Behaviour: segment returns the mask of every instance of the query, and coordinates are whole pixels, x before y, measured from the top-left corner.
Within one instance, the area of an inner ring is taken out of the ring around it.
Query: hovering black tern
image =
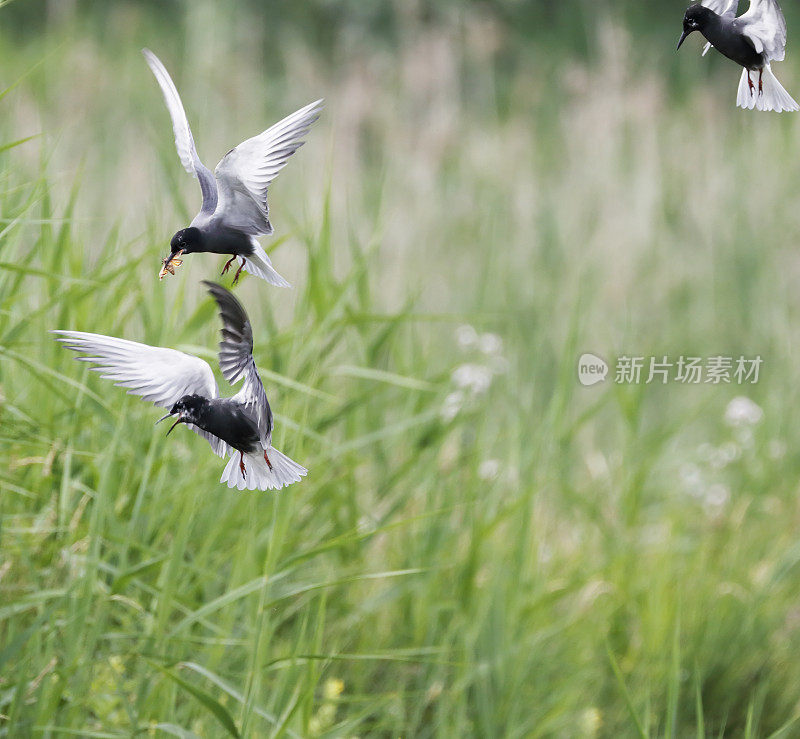
[[[231,385],[244,378],[242,389],[232,397],[221,399],[211,367],[202,359],[179,351],[91,333],[60,330],[54,332],[66,347],[82,354],[79,359],[93,364],[92,369],[116,384],[169,411],[159,422],[171,417],[177,418],[167,434],[181,423],[208,440],[216,455],[230,458],[220,480],[231,488],[258,490],[278,489],[299,481],[308,471],[272,446],[273,415],[252,355],[253,339],[251,324],[240,302],[225,288],[215,283],[204,282],[218,306],[223,325],[219,353],[219,366],[225,378]]]
[[[197,153],[193,138],[181,100],[174,83],[160,60],[147,48],[143,53],[160,86],[172,120],[177,151],[184,168],[198,178],[202,193],[202,207],[189,226],[177,232],[171,240],[169,255],[163,260],[159,278],[175,273],[175,268],[182,264],[181,255],[202,252],[231,255],[221,274],[226,273],[238,256],[242,261],[233,280],[235,285],[243,269],[277,286],[288,287],[289,283],[273,268],[271,261],[255,237],[273,233],[267,200],[268,187],[293,153],[304,143],[302,139],[319,116],[323,101],[319,100],[300,109],[260,134],[245,141],[229,151],[218,164],[213,175],[202,163]]]
[[[744,67],[738,90],[737,105],[745,109],[782,112],[800,110],[798,104],[782,86],[772,72],[770,62],[784,60],[787,34],[785,19],[777,0],[751,0],[748,11],[737,18],[738,0],[703,0],[698,4],[693,4],[686,10],[683,23],[683,31],[678,44],[678,50],[688,35],[697,30],[708,40],[703,52],[704,56],[712,46],[725,56]]]

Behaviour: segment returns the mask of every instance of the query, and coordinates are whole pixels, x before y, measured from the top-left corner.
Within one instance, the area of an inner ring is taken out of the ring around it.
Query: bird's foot
[[[246,261],[243,257],[242,262],[242,263],[239,267],[236,273],[232,284],[235,285],[237,284],[241,273],[245,266],[246,262]]]
[[[221,276],[226,274],[228,272],[231,265],[236,259],[236,255],[233,255],[227,262],[224,266],[222,272],[221,271]]]
[[[755,89],[755,87],[750,77],[750,73],[748,70],[747,77],[749,90],[751,94],[753,94]]]
[[[175,274],[175,269],[183,264],[183,260],[179,258],[184,252],[184,250],[179,250],[179,251],[169,256],[162,260],[162,267],[159,273],[159,280],[163,279],[166,275],[168,273],[174,276]]]
[[[240,469],[242,474],[245,479],[246,477],[246,471],[245,466],[243,460],[243,454],[244,453],[240,452]]]
[[[273,467],[268,457],[267,452],[268,451],[264,450],[264,458],[271,472],[273,469]]]
[[[759,95],[763,95],[763,69],[759,71],[759,83],[758,87]]]

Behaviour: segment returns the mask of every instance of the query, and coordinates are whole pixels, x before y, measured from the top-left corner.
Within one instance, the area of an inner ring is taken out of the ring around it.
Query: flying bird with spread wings
[[[703,0],[686,10],[683,22],[683,31],[678,44],[678,50],[691,32],[698,31],[707,39],[703,55],[712,47],[744,68],[738,88],[737,105],[745,109],[778,112],[800,110],[800,106],[781,85],[771,70],[771,62],[784,60],[787,35],[785,19],[777,0],[750,0],[749,10],[737,18],[739,0]]]
[[[221,398],[212,369],[203,359],[173,349],[157,347],[99,334],[60,330],[54,331],[64,346],[81,354],[78,359],[89,362],[102,377],[169,411],[159,422],[171,417],[176,419],[168,434],[180,423],[207,439],[216,455],[229,458],[220,481],[232,488],[254,490],[280,489],[300,480],[308,471],[272,446],[273,415],[252,355],[253,335],[250,322],[242,305],[227,289],[215,283],[203,282],[218,305],[223,325],[219,353],[219,363],[223,376],[232,385],[243,378],[243,385],[238,393],[228,398]]]
[[[149,49],[144,49],[143,54],[161,88],[173,125],[176,146],[180,160],[186,170],[198,178],[202,193],[202,208],[187,228],[181,229],[171,239],[170,254],[163,260],[159,278],[175,273],[185,254],[204,252],[231,255],[221,274],[226,273],[234,261],[241,258],[234,280],[235,285],[243,269],[275,286],[288,287],[289,283],[274,269],[270,259],[256,238],[273,233],[267,200],[268,187],[295,151],[303,145],[303,138],[319,116],[323,102],[319,100],[300,109],[260,134],[245,141],[229,151],[218,164],[213,174],[204,166],[199,157],[181,100],[173,81],[160,60]]]

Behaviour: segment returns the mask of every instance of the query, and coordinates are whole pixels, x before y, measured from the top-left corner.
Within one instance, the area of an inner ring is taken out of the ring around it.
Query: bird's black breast
[[[230,399],[212,399],[207,405],[197,423],[202,429],[215,435],[237,450],[247,453],[255,452],[261,449],[260,438],[256,422],[247,412],[243,405]]]
[[[763,55],[758,53],[750,40],[742,33],[740,25],[737,20],[722,22],[711,24],[703,30],[703,34],[720,53],[749,70],[754,70],[762,68],[765,62]]]
[[[239,231],[225,227],[220,227],[213,223],[204,230],[204,251],[212,253],[248,256],[253,253],[253,246],[249,236]]]

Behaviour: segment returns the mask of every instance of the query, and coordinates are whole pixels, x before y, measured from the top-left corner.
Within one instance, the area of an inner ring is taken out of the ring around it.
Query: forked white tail
[[[763,69],[760,81],[758,71],[752,72],[744,68],[739,85],[737,99],[737,105],[742,108],[752,110],[783,112],[800,110],[800,106],[782,86],[772,72],[769,63]]]
[[[273,267],[269,257],[256,239],[251,236],[251,242],[255,252],[245,258],[245,262],[244,269],[250,273],[265,280],[274,286],[283,287],[290,287],[290,283],[283,278]]]
[[[242,474],[240,466],[240,453],[234,450],[222,474],[220,482],[227,484],[229,488],[236,488],[240,490],[277,490],[301,480],[307,473],[306,469],[283,454],[275,448],[270,447],[267,451],[267,455],[272,466],[271,470],[262,453],[248,454],[243,455],[245,474]]]

